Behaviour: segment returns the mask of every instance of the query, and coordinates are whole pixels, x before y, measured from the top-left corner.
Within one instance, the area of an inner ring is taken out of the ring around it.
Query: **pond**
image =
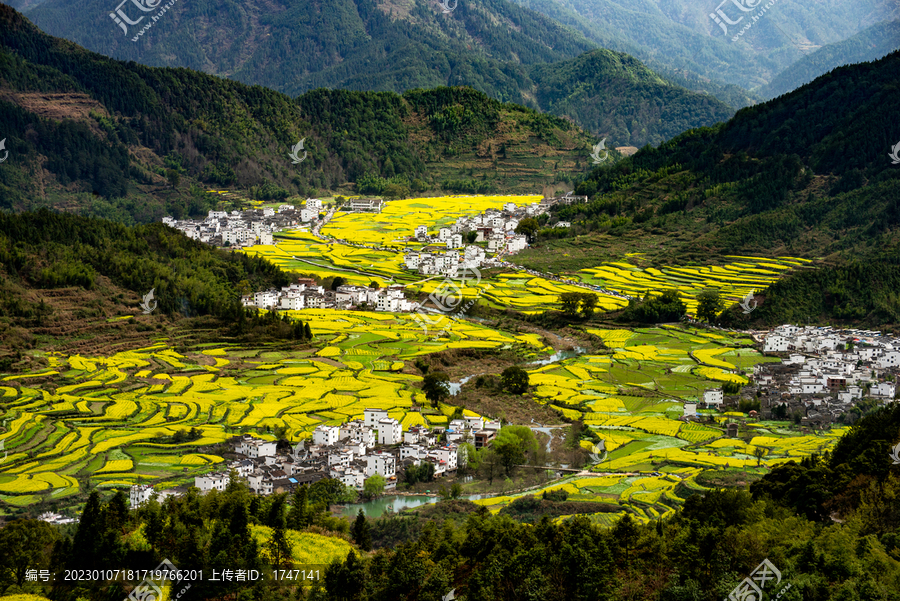
[[[440,496],[424,495],[390,495],[360,503],[347,504],[341,507],[340,515],[344,517],[355,518],[361,508],[368,517],[374,518],[380,517],[386,513],[392,512],[396,513],[405,510],[440,501]],[[461,497],[472,501],[497,495],[490,495],[474,494]]]
[[[441,497],[426,495],[394,495],[392,496],[385,496],[372,500],[361,503],[356,503],[344,505],[341,509],[341,515],[345,517],[354,518],[361,508],[368,517],[377,518],[390,511],[397,512],[431,503],[436,503]]]

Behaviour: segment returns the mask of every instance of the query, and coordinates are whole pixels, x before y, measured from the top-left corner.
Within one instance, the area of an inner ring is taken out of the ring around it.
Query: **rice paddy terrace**
[[[293,441],[310,436],[315,426],[361,418],[365,407],[386,408],[406,429],[415,425],[443,426],[473,390],[471,382],[437,409],[430,408],[419,388],[422,376],[409,365],[419,356],[451,349],[481,349],[514,352],[523,364],[553,352],[537,334],[501,331],[472,321],[439,317],[440,337],[425,331],[413,315],[325,310],[290,312],[310,324],[315,335],[314,347],[290,352],[276,347],[211,344],[182,348],[164,337],[145,348],[103,356],[47,354],[48,368],[40,372],[0,376],[0,454],[0,510],[7,512],[48,500],[66,500],[91,487],[114,488],[141,482],[167,487],[190,482],[196,474],[220,468],[223,461],[210,447],[248,430],[271,440],[274,428],[287,428]],[[608,453],[586,473],[548,486],[567,489],[571,499],[597,502],[594,519],[607,524],[627,510],[645,520],[667,514],[711,475],[761,473],[775,464],[830,448],[842,431],[803,435],[784,423],[754,422],[745,415],[711,413],[703,423],[682,422],[683,402],[701,398],[704,390],[729,381],[746,382],[745,371],[766,359],[752,349],[750,338],[678,326],[632,330],[588,328],[608,349],[529,369],[532,388],[522,401],[552,409],[561,419],[581,419],[604,440]],[[427,224],[431,231],[463,214],[473,214],[508,202],[531,203],[537,198],[499,196],[391,201],[380,215],[337,213],[324,233],[386,251],[326,241],[300,230],[281,233],[276,246],[256,246],[246,251],[261,254],[291,270],[343,277],[367,285],[376,273],[381,281],[415,282],[426,293],[440,285],[440,278],[426,280],[401,268],[403,250],[422,247],[406,240],[416,225]],[[623,259],[565,275],[571,279],[629,295],[670,288],[681,289],[690,307],[697,291],[714,285],[733,301],[768,284],[803,261],[789,258],[724,257],[722,266],[642,268]],[[535,312],[557,307],[559,293],[583,288],[512,270],[494,275],[465,291],[496,306]],[[492,511],[501,511],[514,496],[481,499]],[[741,422],[739,438],[725,438],[724,421]],[[623,298],[601,294],[601,308],[621,307]],[[194,440],[176,440],[172,437],[194,427],[203,433]],[[759,447],[766,453],[760,460],[754,453]]]

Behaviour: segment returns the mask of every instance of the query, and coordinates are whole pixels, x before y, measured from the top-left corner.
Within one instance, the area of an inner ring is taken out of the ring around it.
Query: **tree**
[[[426,397],[433,407],[437,408],[441,402],[449,396],[449,376],[443,372],[434,372],[425,375],[423,382],[422,389]]]
[[[383,493],[385,484],[386,482],[384,477],[379,474],[375,474],[365,480],[363,492],[367,498],[374,498],[379,496]]]
[[[753,455],[757,458],[757,466],[760,466],[761,460],[767,453],[766,449],[762,447],[754,447]]]
[[[410,193],[410,188],[405,185],[397,183],[390,183],[385,186],[383,193],[383,197],[391,199],[404,199],[408,197]]]
[[[365,515],[362,509],[360,509],[352,529],[352,536],[354,541],[363,551],[367,551],[371,550],[371,537],[370,528]]]
[[[521,220],[515,229],[515,233],[520,234],[524,234],[529,242],[533,241],[535,235],[539,228],[539,225],[536,219],[529,217]]]
[[[501,384],[502,388],[513,394],[522,394],[526,392],[530,383],[528,373],[523,369],[517,366],[510,366],[503,371],[501,375]]]
[[[697,317],[703,321],[712,322],[716,317],[725,307],[724,302],[721,298],[719,291],[714,288],[709,290],[705,290],[699,293],[696,298],[698,303],[697,312]]]
[[[559,298],[562,305],[563,312],[568,316],[573,317],[577,315],[581,299],[580,293],[574,292],[562,293]]]
[[[79,552],[72,556],[72,569],[99,569],[99,545],[98,534],[104,532],[103,523],[102,508],[98,491],[94,490],[90,494],[86,503],[75,534],[73,547]]]
[[[455,482],[451,485],[450,494],[451,499],[457,499],[461,497],[463,491],[462,486],[459,482]]]
[[[458,447],[458,465],[464,469],[469,469],[476,472],[480,466],[481,458],[477,450],[472,443],[464,442]]]
[[[477,231],[470,231],[465,234],[465,239],[466,243],[471,244],[475,243],[477,239],[478,233]]]
[[[346,284],[346,279],[341,276],[336,276],[332,282],[331,287],[330,287],[332,291],[336,291],[338,287]]]
[[[339,480],[332,478],[325,478],[314,483],[310,486],[308,495],[310,503],[321,505],[326,508],[331,505],[338,502],[344,496],[344,492],[345,485]]]
[[[482,449],[480,456],[480,466],[484,476],[488,478],[490,484],[492,485],[494,478],[498,475],[500,470],[503,466],[499,456],[492,448]]]
[[[287,569],[291,567],[293,558],[292,547],[286,536],[284,517],[277,521],[273,529],[272,535],[267,544],[267,550],[273,567]]]
[[[4,590],[8,584],[14,584],[21,588],[26,582],[26,571],[30,569],[37,569],[45,567],[52,548],[58,537],[56,532],[52,526],[46,522],[38,520],[18,520],[7,523],[4,528],[0,529],[0,549],[4,550],[0,556],[0,591]]]
[[[371,281],[368,287],[370,289],[374,289],[376,290],[380,288],[380,286],[379,282],[372,280],[374,281]]]
[[[522,445],[522,441],[514,434],[507,429],[502,429],[493,443],[493,448],[509,476],[513,467],[524,462],[525,458],[525,454]]]
[[[172,169],[167,169],[165,173],[168,181],[173,190],[177,188],[180,182],[180,175],[176,170]]]
[[[629,512],[624,515],[616,524],[611,532],[615,540],[624,551],[626,565],[628,564],[630,551],[636,546],[640,533],[638,525]]]
[[[492,445],[493,450],[499,457],[500,461],[506,470],[508,476],[511,472],[513,467],[525,462],[527,453],[535,453],[538,447],[533,431],[525,426],[506,426],[501,428]]]
[[[296,487],[293,494],[291,508],[288,513],[288,523],[292,529],[299,530],[303,529],[311,523],[311,517],[308,505],[308,486],[305,484]]]
[[[594,312],[598,302],[598,298],[596,294],[590,293],[581,293],[581,309],[582,315],[586,318],[590,318]]]

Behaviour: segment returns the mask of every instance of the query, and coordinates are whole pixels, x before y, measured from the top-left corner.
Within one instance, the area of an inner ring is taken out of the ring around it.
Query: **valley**
[[[897,6],[876,0],[695,3],[687,0],[364,0],[192,2],[13,0],[0,6],[0,601],[719,601],[899,601],[900,573],[900,114]]]

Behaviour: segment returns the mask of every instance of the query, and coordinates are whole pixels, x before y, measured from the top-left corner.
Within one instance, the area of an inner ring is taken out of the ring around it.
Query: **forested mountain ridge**
[[[699,3],[694,0],[514,0],[519,4],[551,17],[582,32],[587,38],[605,47],[635,56],[656,70],[659,66],[703,78],[752,90],[771,81],[776,75],[817,48],[844,40],[877,23],[899,17],[896,4],[874,0],[861,0],[851,3],[840,0],[822,0],[813,4],[800,0],[779,0],[763,12],[764,3],[743,2],[743,6],[754,10],[738,9],[736,3]],[[727,35],[708,15],[719,8],[733,21],[744,18],[735,25],[729,25]],[[731,40],[752,17],[761,16],[737,42]],[[736,96],[719,95],[721,99],[737,107]]]
[[[900,48],[900,21],[891,21],[877,24],[843,41],[827,45],[802,58],[780,73],[768,84],[756,91],[765,98],[774,98],[811,81],[817,77],[839,66],[876,60]]]
[[[98,0],[89,0],[87,10],[49,0],[28,14],[41,28],[108,56],[152,66],[185,67],[269,88],[293,96],[319,87],[402,93],[411,89],[467,85],[498,99],[573,118],[577,124],[602,136],[608,131],[630,134],[610,141],[615,145],[658,143],[689,127],[710,125],[734,113],[727,106],[707,96],[682,89],[657,77],[663,105],[673,103],[678,114],[673,123],[660,122],[645,111],[647,87],[623,77],[615,87],[597,87],[596,74],[581,73],[579,79],[566,64],[559,65],[573,77],[567,81],[549,81],[532,70],[537,65],[554,65],[597,48],[579,32],[530,10],[504,0],[457,4],[453,12],[443,14],[439,3],[414,0],[387,3],[368,0],[310,2],[306,0],[277,0],[275,7],[252,0],[214,7],[206,0],[182,5],[167,12],[142,36],[133,37],[116,26]],[[601,119],[589,114],[582,123],[580,111],[540,103],[536,98],[554,93],[545,86],[593,87],[603,103],[612,112]],[[623,60],[608,52],[603,57],[615,65]],[[672,72],[677,84],[691,85],[691,81]],[[639,123],[643,126],[623,128],[622,123]],[[647,70],[640,64],[633,72]]]
[[[451,13],[443,14],[440,3],[415,0],[388,3],[371,0],[340,1],[280,0],[264,3],[254,0],[243,0],[225,5],[209,0],[180,4],[162,17],[136,42],[131,41],[139,26],[131,26],[126,34],[107,16],[112,8],[103,0],[89,0],[77,9],[69,3],[48,0],[27,15],[42,30],[113,58],[136,61],[151,66],[185,67],[271,88],[292,96],[319,87],[401,92],[412,88],[445,85],[471,85],[502,100],[520,101],[518,92],[523,74],[519,66],[571,58],[595,47],[588,40],[539,14],[501,0],[488,0],[476,3],[459,3]]]
[[[653,265],[717,260],[726,255],[798,256],[816,260],[821,270],[797,273],[776,283],[763,293],[765,301],[748,319],[766,324],[814,320],[875,325],[900,324],[900,199],[900,169],[889,155],[900,140],[900,128],[893,116],[900,113],[896,84],[900,77],[900,51],[878,61],[839,68],[792,92],[763,104],[741,110],[726,125],[689,131],[657,148],[647,148],[615,164],[597,167],[575,190],[590,197],[589,204],[559,208],[557,217],[574,223],[568,232],[547,230],[543,235],[548,247],[526,252],[522,259],[546,261],[552,250],[561,257],[572,253],[572,244],[600,248],[617,239],[638,240],[647,261]],[[737,313],[731,323],[747,325],[748,316]]]
[[[293,100],[280,93],[183,69],[162,69],[108,59],[42,33],[12,9],[0,5],[0,121],[9,156],[0,169],[0,209],[22,209],[50,206],[81,211],[129,222],[148,222],[166,215],[200,214],[215,206],[218,198],[205,192],[209,187],[263,191],[270,196],[316,193],[320,189],[336,190],[368,174],[405,178],[423,189],[440,189],[445,180],[479,188],[533,191],[552,181],[571,181],[581,173],[594,139],[568,121],[511,104],[501,103],[466,87],[413,90],[405,94],[317,90]],[[287,155],[298,140],[304,140],[306,159],[295,165]],[[473,167],[490,176],[472,180]]]
[[[596,50],[569,60],[547,65],[534,65],[529,71],[536,85],[535,98],[542,111],[568,117],[598,135],[607,136],[618,145],[642,146],[646,143],[659,144],[691,128],[693,123],[712,124],[725,121],[735,113],[732,109],[712,96],[699,96],[671,83],[650,70],[639,61],[628,55],[608,50]]]

